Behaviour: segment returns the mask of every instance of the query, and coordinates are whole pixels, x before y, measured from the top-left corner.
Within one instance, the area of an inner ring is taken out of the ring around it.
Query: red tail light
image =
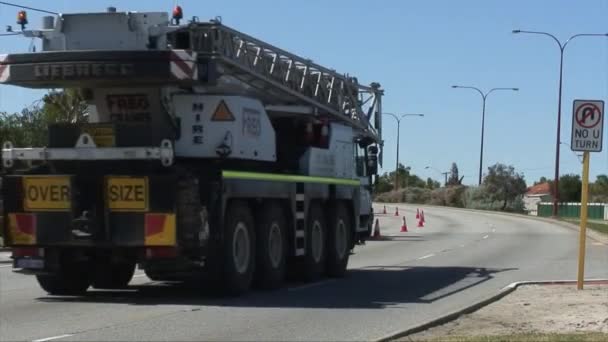
[[[33,247],[16,247],[12,248],[12,254],[13,258],[20,257],[40,257],[44,256],[44,250],[43,248]]]

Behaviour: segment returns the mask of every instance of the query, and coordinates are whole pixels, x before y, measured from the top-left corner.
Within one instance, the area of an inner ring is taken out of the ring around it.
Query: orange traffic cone
[[[377,239],[381,237],[380,229],[379,225],[379,221],[380,220],[376,219],[374,231],[373,236],[374,239]]]
[[[383,214],[387,214],[386,206],[384,206],[383,210]]]
[[[424,222],[421,218],[420,220],[419,218],[417,227],[420,228],[424,227]]]
[[[420,217],[420,212],[418,208],[417,207],[416,215],[416,219],[419,219]]]
[[[424,212],[422,209],[421,213],[420,218],[421,219],[423,223],[425,223],[425,219]]]
[[[404,215],[403,217],[403,224],[402,224],[400,232],[408,232],[406,221],[406,219]]]
[[[399,214],[398,207],[395,207],[395,216],[399,216]]]

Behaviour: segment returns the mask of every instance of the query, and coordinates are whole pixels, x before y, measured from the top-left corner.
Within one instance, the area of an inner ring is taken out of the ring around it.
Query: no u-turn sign
[[[600,100],[575,100],[573,106],[572,132],[571,141],[571,149],[574,151],[580,151],[599,152],[602,150],[604,113],[604,102]]]

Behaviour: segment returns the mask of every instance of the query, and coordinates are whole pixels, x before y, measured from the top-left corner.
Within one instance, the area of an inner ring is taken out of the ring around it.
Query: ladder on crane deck
[[[271,96],[297,103],[303,102],[331,115],[334,119],[344,121],[362,130],[376,139],[380,140],[380,117],[382,91],[379,84],[373,83],[369,86],[359,85],[356,78],[341,74],[316,64],[311,61],[288,52],[223,25],[216,21],[205,23],[191,23],[188,28],[190,32],[191,49],[199,56],[219,60],[227,72],[241,81],[251,86],[262,90]],[[375,125],[370,124],[371,115],[375,115]],[[363,110],[363,106],[369,106],[367,113]]]

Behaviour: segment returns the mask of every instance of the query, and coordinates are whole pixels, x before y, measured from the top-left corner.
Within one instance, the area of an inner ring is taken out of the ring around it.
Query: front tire
[[[275,289],[281,287],[285,278],[287,251],[287,236],[286,221],[283,209],[278,202],[269,202],[263,206],[257,228],[257,247],[256,282],[259,287],[265,289]]]
[[[327,250],[327,260],[326,271],[329,276],[338,277],[342,277],[345,275],[351,248],[351,240],[352,236],[351,229],[351,221],[348,210],[342,203],[337,203],[333,212],[330,213],[328,229]]]
[[[256,243],[256,239],[253,216],[246,202],[236,201],[229,205],[226,211],[223,259],[222,281],[226,293],[232,295],[238,295],[248,291],[251,286],[255,269]]]

